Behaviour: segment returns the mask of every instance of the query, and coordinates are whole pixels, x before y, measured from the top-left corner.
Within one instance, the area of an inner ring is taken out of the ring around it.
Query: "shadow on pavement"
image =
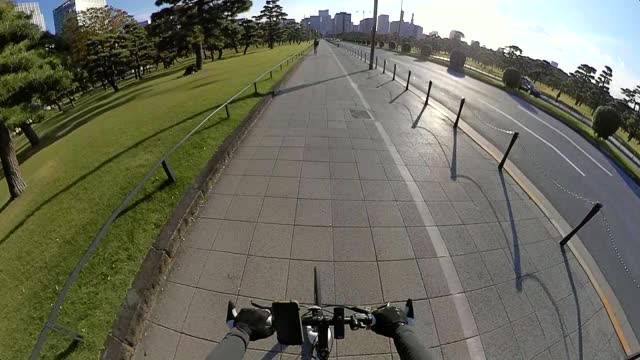
[[[539,112],[537,108],[529,103],[518,96],[510,92],[508,92],[509,96],[523,108],[528,111],[534,114],[536,114]],[[521,90],[517,90],[515,91],[519,91]]]
[[[343,75],[330,78],[314,82],[306,84],[303,84],[288,88],[277,91],[274,94],[275,97],[279,96],[309,87],[315,86],[324,83],[339,79],[348,77],[348,76],[364,72],[368,72],[368,68],[367,70],[363,70],[350,73]]]
[[[522,282],[521,275],[522,277],[521,263],[519,239],[512,208],[503,172],[499,170],[499,176],[508,211],[510,228],[513,241],[513,255],[512,253],[514,270],[516,277],[516,288],[518,291],[522,291]]]
[[[463,72],[465,71],[459,71],[448,68],[447,71],[447,73],[453,76],[460,78],[465,78],[466,76],[467,75]]]

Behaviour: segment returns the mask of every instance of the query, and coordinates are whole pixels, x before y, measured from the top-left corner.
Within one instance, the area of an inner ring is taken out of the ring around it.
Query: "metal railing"
[[[30,360],[37,360],[51,331],[55,332],[78,341],[82,340],[82,336],[76,332],[62,325],[57,323],[60,310],[71,287],[95,251],[115,220],[123,213],[131,201],[140,191],[158,169],[162,167],[170,182],[174,183],[177,179],[167,159],[204,125],[208,121],[221,110],[225,109],[227,118],[231,117],[229,105],[250,88],[254,87],[254,94],[258,96],[258,82],[268,75],[273,79],[273,71],[279,66],[281,71],[284,63],[288,64],[308,51],[311,46],[309,46],[272,67],[260,75],[213,111],[168,151],[155,163],[136,186],[131,190],[120,204],[112,213],[108,219],[98,232],[64,284],[41,331],[30,356]]]

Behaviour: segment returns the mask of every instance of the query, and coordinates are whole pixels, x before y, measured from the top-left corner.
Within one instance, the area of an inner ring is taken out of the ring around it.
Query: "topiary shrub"
[[[519,87],[521,80],[521,75],[520,71],[514,68],[508,68],[503,72],[503,76],[502,80],[505,85],[510,88],[516,89]]]
[[[620,115],[614,107],[607,105],[603,106],[599,106],[596,110],[593,116],[593,120],[592,127],[595,133],[598,137],[606,140],[608,137],[612,135],[618,130],[622,123],[622,119]]]
[[[389,43],[389,49],[394,50],[395,50],[397,45],[396,44],[396,43],[392,41],[390,42]]]
[[[431,46],[427,45],[425,45],[421,47],[421,57],[425,59],[429,58],[432,53],[432,49]]]
[[[461,72],[464,71],[464,65],[466,61],[466,55],[462,50],[456,49],[452,51],[451,51],[450,55],[449,68],[450,69]]]
[[[401,52],[406,53],[410,53],[412,48],[412,46],[411,45],[407,43],[403,43],[401,47]]]
[[[366,44],[369,45],[371,45],[371,41],[370,40],[366,40]]]
[[[379,44],[378,44],[380,48],[384,48],[385,44],[383,41],[379,41]]]

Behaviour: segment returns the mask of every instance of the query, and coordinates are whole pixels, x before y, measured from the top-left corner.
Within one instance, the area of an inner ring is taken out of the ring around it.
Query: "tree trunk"
[[[214,61],[215,61],[215,53],[213,49],[211,49],[210,52],[211,56],[211,60]]]
[[[236,54],[239,53],[239,50],[237,46],[235,45],[234,44],[234,49]]]
[[[60,112],[64,111],[63,110],[62,106],[61,105],[58,101],[55,101],[55,104]]]
[[[32,147],[34,147],[38,146],[40,142],[40,138],[30,124],[26,123],[21,123],[19,126],[22,131],[25,135],[29,141]]]
[[[118,92],[119,90],[119,86],[118,88],[117,83],[115,77],[110,77],[108,80],[109,85],[113,88],[114,92]]]
[[[8,128],[2,123],[0,123],[0,158],[9,189],[11,199],[15,199],[26,189],[27,185],[22,177],[17,159],[14,145],[10,136]]]
[[[218,49],[218,60],[220,60],[221,59],[223,54],[223,50],[222,49]]]
[[[246,44],[248,45],[245,45],[244,53],[243,53],[245,56],[250,46],[250,44]]]
[[[196,57],[196,61],[195,65],[197,70],[202,70],[203,66],[203,57],[202,42],[196,42],[194,43],[193,44],[193,49]]]
[[[67,95],[68,99],[72,107],[75,107],[75,104],[72,96],[68,94]]]

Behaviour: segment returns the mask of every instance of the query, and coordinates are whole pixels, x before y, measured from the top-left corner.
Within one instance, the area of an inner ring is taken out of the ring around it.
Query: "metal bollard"
[[[381,73],[385,74],[386,72],[386,59],[384,59],[383,66],[383,72]]]
[[[462,98],[461,98],[459,110],[457,114],[456,121],[455,119],[454,125],[454,129],[457,129],[459,121],[465,102],[466,101],[464,97]]]
[[[394,64],[394,68],[392,81],[393,80],[395,80],[396,76],[396,74],[397,64]]]
[[[519,135],[519,133],[518,132],[514,132],[513,136],[507,149],[502,160],[499,165],[499,170],[502,170],[510,152],[516,141]]]
[[[409,70],[406,86],[405,91],[408,91],[409,90],[411,75],[412,74],[411,70]]]
[[[258,82],[254,82],[254,94],[258,94],[257,83]]]
[[[378,58],[376,55],[375,60],[375,67],[377,70],[378,66]]]
[[[430,98],[430,94],[432,86],[432,81],[430,80],[428,85],[428,89],[426,98],[425,103],[423,107],[423,111],[428,105],[428,103]]]
[[[270,79],[273,79],[273,72],[271,69],[270,74]]]
[[[585,225],[600,211],[603,206],[601,203],[595,203],[591,210],[587,214],[583,220],[568,234],[560,241],[560,246],[565,246],[570,239]]]
[[[228,104],[226,106],[225,104],[226,115],[227,113],[227,118],[230,118],[230,112]]]
[[[177,180],[175,174],[169,164],[167,160],[166,159],[162,161],[162,165],[166,175],[171,183],[175,183]]]

